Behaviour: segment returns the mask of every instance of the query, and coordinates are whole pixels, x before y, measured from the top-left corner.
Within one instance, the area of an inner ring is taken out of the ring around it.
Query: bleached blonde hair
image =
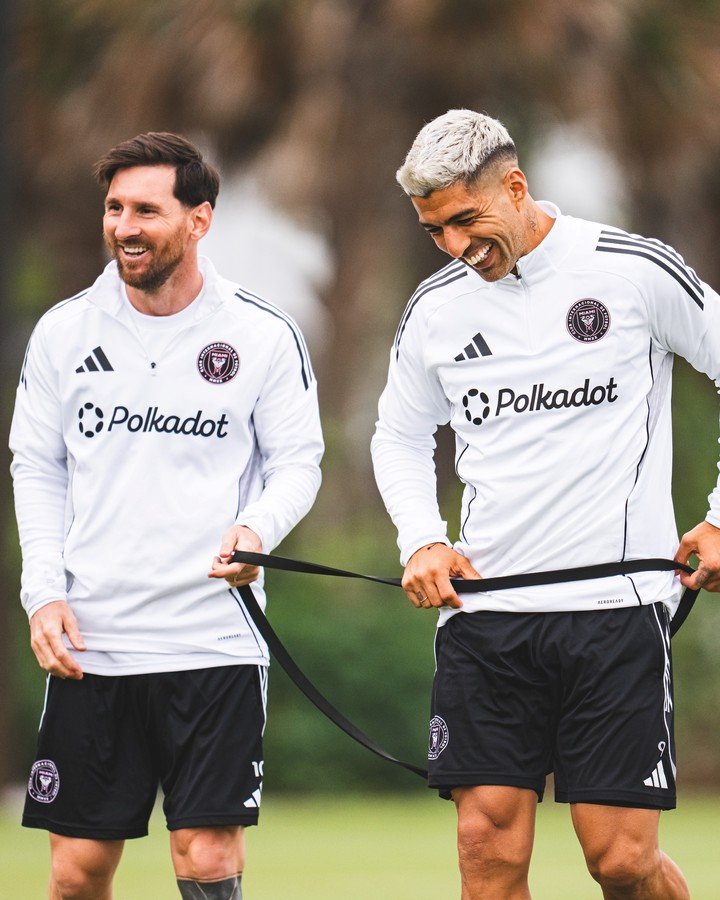
[[[418,133],[402,165],[396,173],[396,180],[409,196],[426,197],[434,191],[446,188],[457,182],[471,183],[493,162],[502,158],[517,160],[515,146],[508,132],[502,123],[484,114],[465,109],[453,109],[429,122]]]

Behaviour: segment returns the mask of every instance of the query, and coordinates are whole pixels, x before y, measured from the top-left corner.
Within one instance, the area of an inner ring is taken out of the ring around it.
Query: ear
[[[520,168],[515,167],[508,170],[504,177],[504,184],[510,195],[512,202],[518,207],[528,195],[528,185],[526,177]]]
[[[210,203],[206,201],[194,208],[191,212],[190,225],[191,223],[190,236],[192,240],[198,241],[206,234],[210,227],[213,215],[213,211]]]

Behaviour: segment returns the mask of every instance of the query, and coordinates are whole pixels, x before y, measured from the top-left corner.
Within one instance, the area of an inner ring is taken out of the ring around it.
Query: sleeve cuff
[[[34,614],[42,608],[54,602],[67,602],[67,596],[64,594],[60,595],[56,594],[50,597],[35,598],[32,602],[33,603],[27,602],[23,604],[29,620]]]
[[[268,541],[267,536],[268,532],[267,523],[263,521],[263,517],[250,515],[246,516],[241,515],[235,522],[236,525],[246,527],[253,531],[260,539],[264,553],[270,553],[274,546]]]
[[[442,543],[449,547],[453,546],[445,534],[441,535],[436,534],[419,541],[415,541],[408,545],[402,548],[400,559],[401,565],[406,566],[409,560],[415,552],[424,546],[436,543]]]
[[[705,519],[708,523],[720,529],[720,513],[710,510],[706,516]]]

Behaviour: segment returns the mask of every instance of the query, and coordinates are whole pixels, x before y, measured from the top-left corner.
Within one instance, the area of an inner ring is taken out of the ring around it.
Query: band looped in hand
[[[563,569],[477,579],[449,579],[457,594],[499,591],[515,588],[589,580],[620,575],[624,576],[649,571],[683,571],[691,575],[695,570],[691,567],[673,560],[662,558],[647,558],[606,563]],[[358,579],[401,587],[401,579],[368,575],[308,562],[261,553],[236,551],[232,561],[280,570],[300,573]],[[686,589],[671,621],[670,629],[671,637],[677,632],[689,614],[699,591]]]
[[[351,722],[330,703],[301,671],[271,626],[259,605],[250,586],[246,585],[237,589],[236,603],[245,609],[276,660],[303,693],[326,717],[357,742],[378,756],[427,779],[427,770],[397,759],[386,751]],[[473,580],[450,579],[457,593],[482,592],[539,584],[546,584],[630,574],[645,571],[684,571],[691,574],[694,570],[690,567],[667,559],[658,558],[609,563],[548,572],[532,573]],[[359,579],[401,587],[401,579],[366,575],[316,564],[253,552],[236,551],[233,556],[234,562],[294,572]],[[674,635],[689,613],[699,591],[686,589],[671,622],[669,634]]]

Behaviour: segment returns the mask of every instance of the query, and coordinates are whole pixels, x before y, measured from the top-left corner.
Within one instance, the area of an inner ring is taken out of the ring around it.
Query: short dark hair
[[[106,190],[118,170],[138,166],[169,165],[175,168],[176,176],[173,194],[184,205],[191,208],[207,201],[214,208],[219,188],[219,175],[216,169],[204,160],[198,148],[181,135],[165,132],[147,132],[118,144],[94,164],[93,173],[96,179]]]

